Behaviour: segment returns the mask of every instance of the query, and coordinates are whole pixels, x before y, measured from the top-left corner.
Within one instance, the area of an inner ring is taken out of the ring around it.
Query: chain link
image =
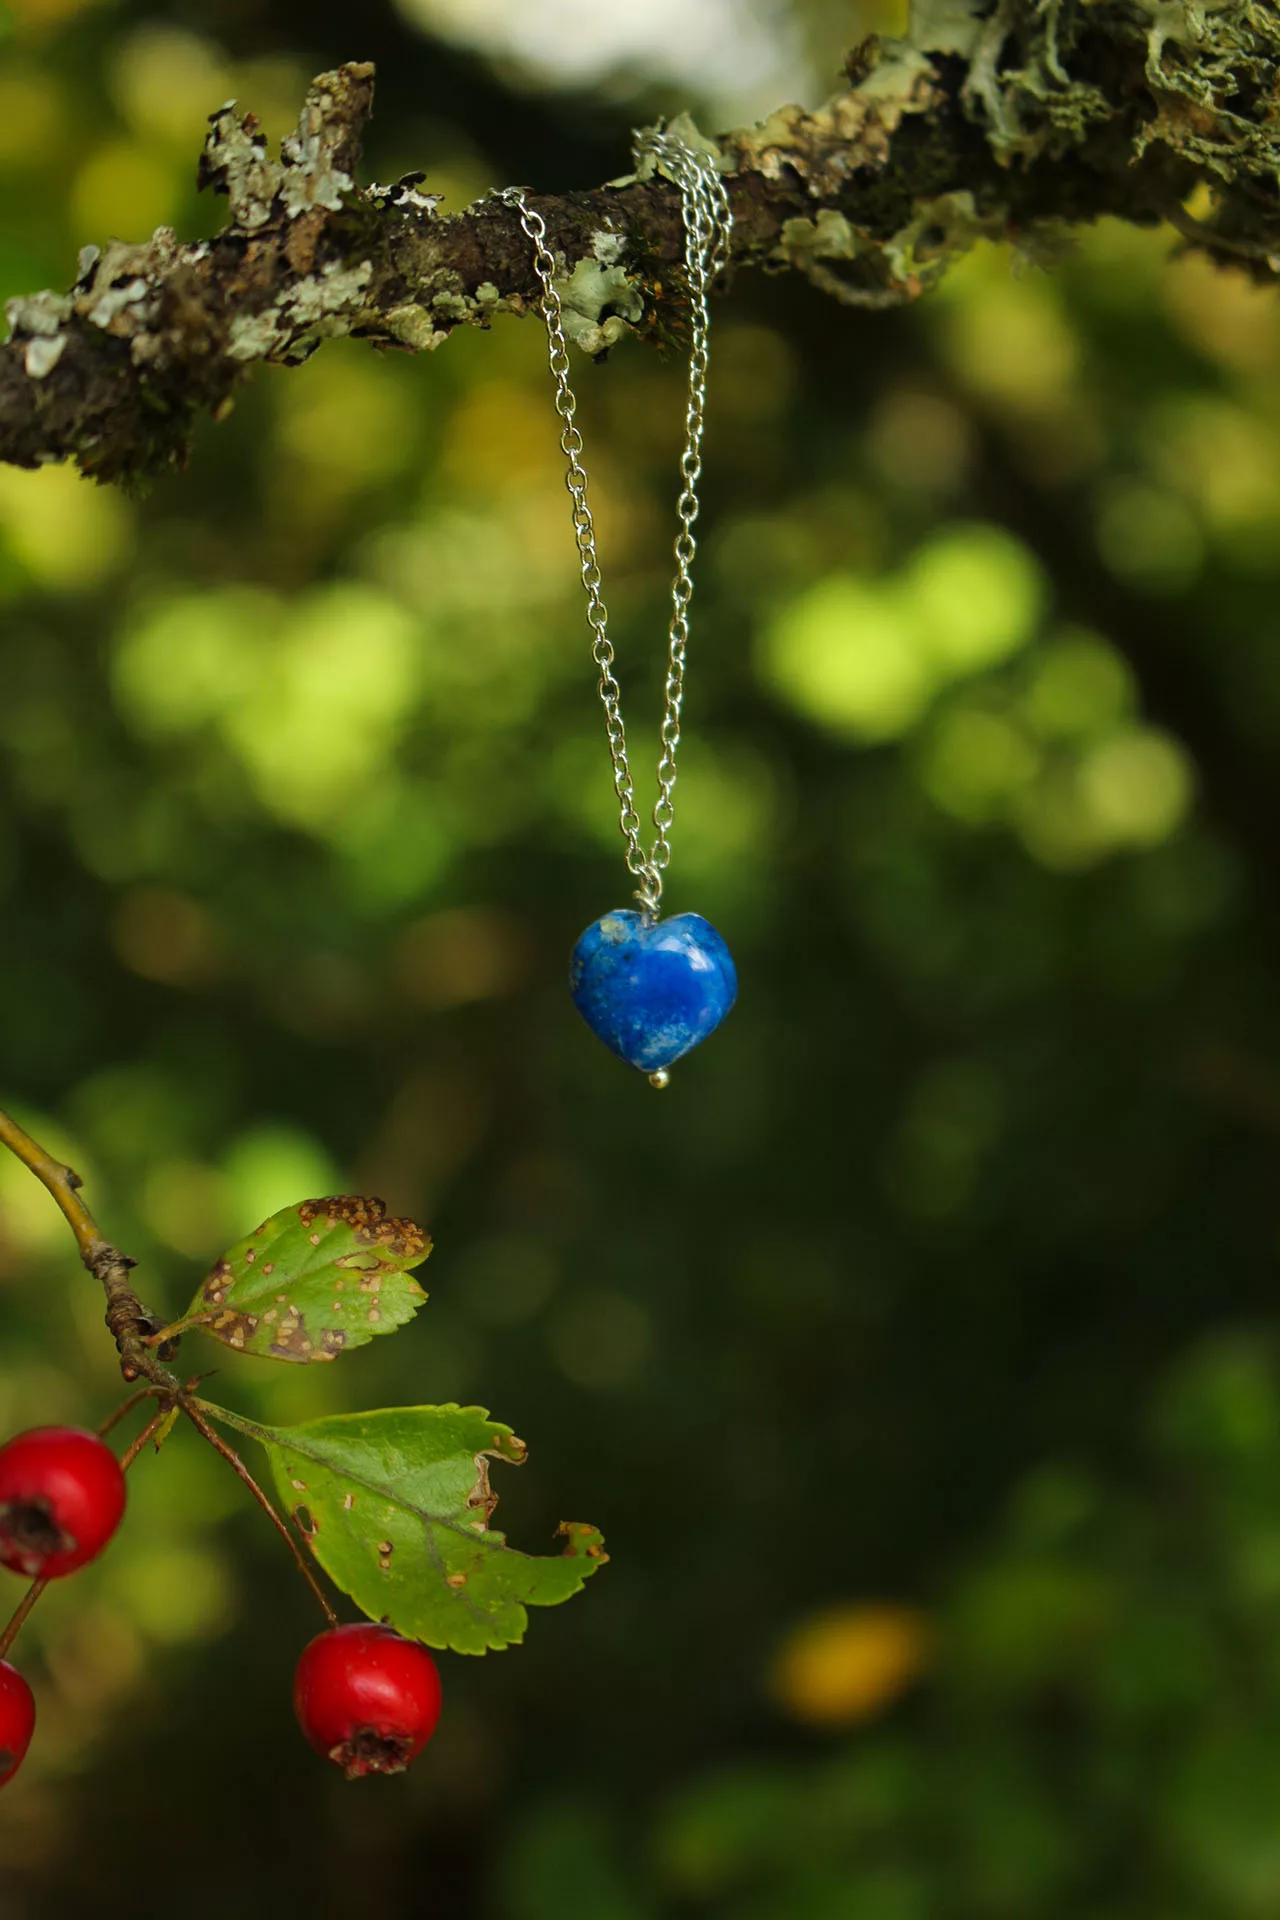
[[[638,882],[635,896],[646,914],[658,915],[670,849],[696,545],[693,529],[697,518],[709,355],[709,290],[728,260],[732,221],[730,201],[712,156],[659,129],[647,129],[633,137],[636,164],[651,157],[680,187],[685,240],[684,263],[691,307],[691,349],[676,540],[672,599],[652,845],[645,849],[636,805],[612,643],[609,639],[586,470],[582,462],[583,440],[578,427],[560,295],[555,283],[556,259],[547,243],[545,223],[519,186],[500,189],[491,196],[514,207],[533,246],[557,410],[562,426],[560,445],[567,462],[566,480],[596,664],[628,870]]]

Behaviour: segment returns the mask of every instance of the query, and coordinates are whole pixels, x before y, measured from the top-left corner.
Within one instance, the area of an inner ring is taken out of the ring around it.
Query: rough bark
[[[714,142],[736,215],[732,264],[802,272],[845,304],[879,306],[915,298],[981,236],[1009,238],[1035,258],[1050,258],[1072,228],[1106,213],[1145,225],[1168,219],[1187,241],[1270,280],[1280,272],[1280,134],[1275,82],[1280,20],[1273,6],[1238,0],[1205,8],[1179,0],[920,0],[905,39],[872,38],[849,56],[845,86],[815,112],[789,107]],[[230,221],[214,239],[184,246],[165,228],[143,244],[85,248],[72,289],[10,301],[11,338],[0,350],[0,458],[25,467],[69,458],[102,480],[137,478],[183,461],[196,412],[222,410],[254,362],[299,363],[325,338],[348,333],[382,346],[433,350],[460,324],[488,326],[496,312],[526,313],[537,303],[530,249],[513,209],[488,202],[445,217],[417,175],[389,188],[356,186],[361,134],[373,104],[373,68],[353,63],[316,79],[279,159],[270,158],[253,117],[224,106],[213,114],[198,177],[229,199]],[[679,193],[663,176],[641,175],[559,197],[531,195],[562,263],[567,330],[587,353],[601,354],[629,331],[661,340],[682,332]]]

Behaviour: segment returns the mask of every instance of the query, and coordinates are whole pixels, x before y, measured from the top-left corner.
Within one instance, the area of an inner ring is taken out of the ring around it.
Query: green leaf
[[[365,1613],[430,1646],[477,1654],[522,1640],[529,1606],[557,1604],[574,1594],[606,1558],[600,1533],[583,1523],[565,1523],[559,1530],[566,1542],[561,1554],[537,1558],[514,1550],[488,1525],[496,1500],[489,1483],[489,1459],[521,1464],[526,1456],[525,1444],[480,1408],[445,1404],[336,1415],[293,1427],[265,1428],[219,1408],[208,1411],[261,1442],[268,1454],[277,1489],[323,1569]]]
[[[424,1261],[432,1245],[425,1231],[409,1220],[388,1218],[381,1200],[351,1195],[308,1200],[280,1211],[225,1254],[208,1273],[186,1315],[170,1332],[197,1326],[238,1351],[293,1362],[325,1361],[407,1323],[427,1296],[406,1271]]]

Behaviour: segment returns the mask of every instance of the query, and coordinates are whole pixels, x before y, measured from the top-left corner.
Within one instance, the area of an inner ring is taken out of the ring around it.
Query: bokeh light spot
[[[804,716],[855,740],[874,742],[897,738],[911,727],[927,704],[933,681],[921,656],[908,615],[890,593],[869,587],[847,576],[834,575],[818,583],[785,608],[765,633],[759,659],[765,680]]]
[[[217,937],[211,916],[197,900],[169,888],[141,887],[128,890],[120,899],[112,919],[112,941],[124,964],[141,977],[173,985],[195,987],[208,983],[217,973]]]
[[[83,592],[99,585],[127,558],[132,545],[133,513],[127,501],[118,493],[82,478],[70,465],[29,471],[0,466],[0,522],[11,550],[37,583],[58,591]]]
[[[141,1196],[143,1216],[159,1240],[185,1257],[211,1265],[228,1238],[236,1234],[239,1223],[233,1218],[227,1179],[214,1168],[188,1159],[159,1162],[146,1176]]]
[[[520,981],[528,958],[528,943],[522,924],[513,916],[490,909],[456,908],[425,916],[404,929],[390,958],[395,979],[407,998],[422,1006],[438,1010],[498,997],[510,991]]]
[[[1080,777],[1083,799],[1101,834],[1116,846],[1153,846],[1168,838],[1184,820],[1192,801],[1195,775],[1188,755],[1172,738],[1155,730],[1133,728],[1098,746],[1082,765]]]
[[[927,651],[949,674],[978,672],[1007,658],[1030,640],[1042,610],[1046,590],[1040,569],[1024,545],[1002,529],[982,523],[954,524],[916,551],[905,572],[904,588]]]
[[[1032,729],[1043,738],[1085,742],[1111,731],[1133,711],[1136,695],[1131,669],[1113,647],[1104,640],[1083,630],[1071,630],[1049,642],[1035,655],[1032,676],[1023,697],[1022,710]]]
[[[171,143],[186,156],[204,141],[210,111],[233,91],[228,70],[214,45],[200,36],[175,25],[154,21],[132,31],[117,44],[109,71],[109,86],[118,109],[137,134]]]
[[[332,1162],[320,1144],[302,1129],[282,1123],[264,1123],[244,1131],[232,1144],[222,1161],[237,1233],[252,1232],[257,1224],[285,1206],[340,1191],[340,1183]]]
[[[925,1671],[932,1649],[932,1631],[923,1614],[903,1606],[852,1604],[819,1613],[794,1629],[778,1652],[771,1679],[774,1698],[789,1716],[810,1725],[832,1729],[858,1724],[884,1710]]]
[[[224,1559],[211,1548],[178,1542],[139,1545],[122,1561],[114,1586],[133,1623],[150,1639],[166,1645],[215,1636],[230,1627],[234,1612],[234,1591]]]
[[[154,229],[172,219],[182,182],[176,167],[161,153],[137,142],[114,140],[99,147],[85,160],[70,195],[73,231],[78,241],[101,245],[105,236],[137,244],[149,238]]]
[[[1000,815],[1013,795],[1025,788],[1038,772],[1041,758],[1034,744],[1014,721],[999,713],[976,707],[960,707],[940,717],[921,754],[922,781],[927,792],[943,809],[957,818],[977,825]]]

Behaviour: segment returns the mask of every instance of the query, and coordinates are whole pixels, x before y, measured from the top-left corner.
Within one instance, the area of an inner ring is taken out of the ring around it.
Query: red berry
[[[403,1771],[422,1750],[436,1727],[441,1705],[441,1686],[435,1662],[425,1648],[382,1625],[355,1623],[326,1631],[307,1645],[297,1665],[294,1686],[294,1707],[302,1730],[313,1748],[344,1768],[348,1778]]]
[[[6,1784],[19,1769],[29,1747],[35,1724],[35,1707],[30,1688],[24,1678],[8,1663],[0,1662],[0,1786]]]
[[[126,1506],[125,1476],[112,1449],[95,1433],[67,1427],[43,1427],[21,1433],[0,1449],[0,1563],[30,1577],[57,1578],[75,1571],[100,1553],[116,1530]]]

